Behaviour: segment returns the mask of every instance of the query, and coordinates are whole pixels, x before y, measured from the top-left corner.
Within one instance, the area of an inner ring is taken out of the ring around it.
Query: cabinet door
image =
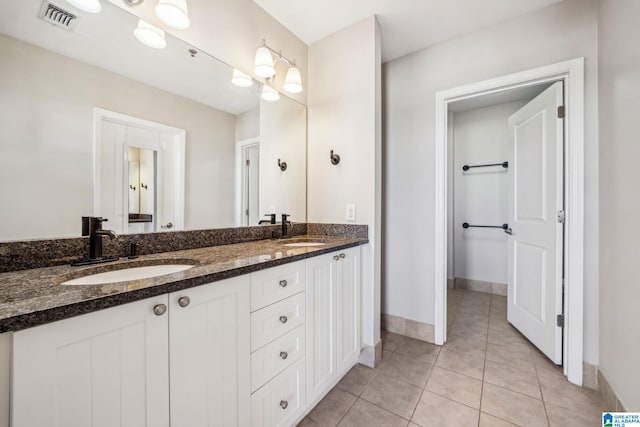
[[[310,404],[314,404],[316,399],[327,391],[337,377],[336,354],[336,313],[337,261],[333,259],[334,253],[307,259],[306,277],[307,289],[306,294],[307,308],[307,318],[306,322],[307,334],[307,400]]]
[[[338,375],[342,375],[357,362],[360,351],[360,265],[359,248],[351,248],[339,252],[337,299],[337,367]]]
[[[168,364],[168,314],[154,315],[154,306],[167,303],[168,296],[164,295],[16,332],[13,343],[12,427],[53,426],[60,427],[169,426]]]
[[[250,309],[249,276],[243,276],[169,294],[171,314],[169,329],[170,335],[171,426],[223,426],[250,426]]]

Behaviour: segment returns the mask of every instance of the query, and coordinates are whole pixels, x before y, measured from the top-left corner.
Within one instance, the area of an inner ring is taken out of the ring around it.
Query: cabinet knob
[[[283,360],[287,359],[288,355],[288,352],[284,351],[282,351],[281,353],[280,351],[280,356]]]
[[[280,405],[283,410],[287,408],[288,406],[288,401],[284,400],[281,400],[280,403]]]
[[[286,287],[288,283],[287,280],[281,280],[280,279],[279,284],[281,287]]]
[[[183,296],[178,299],[178,304],[182,307],[187,307],[190,303],[190,298],[187,296]]]
[[[280,316],[279,318],[280,322],[284,324],[287,323],[288,319],[288,317],[286,316]]]
[[[343,259],[346,257],[345,253],[342,253],[338,256]]]
[[[158,316],[162,316],[166,311],[167,310],[167,306],[164,304],[158,304],[154,306],[153,309],[154,314]]]
[[[339,256],[338,255],[334,255],[333,258],[334,260],[338,261],[339,260]]]

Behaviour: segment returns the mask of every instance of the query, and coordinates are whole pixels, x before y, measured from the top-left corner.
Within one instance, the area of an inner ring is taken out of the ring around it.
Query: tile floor
[[[600,417],[604,407],[599,395],[594,391],[571,385],[563,376],[560,368],[550,362],[506,321],[506,297],[460,290],[450,290],[448,294],[448,308],[449,340],[442,347],[383,331],[383,361],[374,370],[357,364],[299,425],[303,427],[354,426],[374,427],[489,426],[574,426],[578,427],[601,426]]]

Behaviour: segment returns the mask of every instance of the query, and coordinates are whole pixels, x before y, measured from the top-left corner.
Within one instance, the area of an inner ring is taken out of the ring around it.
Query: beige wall
[[[186,159],[185,225],[187,229],[233,226],[234,198],[234,153],[235,116],[64,57],[6,36],[0,36],[0,57],[4,58],[0,72],[0,141],[0,192],[3,202],[0,211],[0,240],[77,236],[81,233],[80,216],[93,214],[93,149],[94,107],[100,108],[187,130]]]
[[[640,3],[636,0],[600,0],[599,43],[600,142],[600,236],[600,369],[628,411],[640,411],[640,335],[638,319],[640,296],[640,283],[638,271],[638,257],[640,197],[637,163],[640,158],[640,142],[638,136],[640,89],[640,28],[638,20],[640,16]]]
[[[383,66],[385,110],[384,122],[385,178],[385,208],[384,312],[430,324],[434,321],[434,142],[435,95],[438,91],[579,57],[586,58],[585,89],[585,232],[584,355],[586,361],[598,364],[598,214],[597,39],[597,2],[593,0],[566,0],[555,5],[509,21],[437,45],[427,49],[387,63]]]
[[[373,346],[379,341],[379,296],[380,264],[379,259],[381,247],[380,234],[380,210],[379,201],[381,196],[380,179],[380,51],[379,28],[375,18],[371,17],[338,32],[310,46],[309,51],[308,143],[308,222],[345,223],[346,204],[356,204],[356,224],[368,224],[370,244],[364,247],[362,267],[363,289],[362,307],[363,323],[362,337],[364,345]],[[331,149],[341,156],[341,162],[336,166],[332,165],[329,157]]]
[[[281,50],[286,57],[295,60],[303,78],[303,87],[307,89],[307,46],[299,39],[251,0],[189,0],[188,4],[191,23],[190,29],[180,31],[171,29],[158,20],[154,11],[156,1],[147,1],[135,8],[128,7],[122,0],[108,0],[112,3],[135,14],[175,35],[179,38],[214,56],[224,62],[247,73],[252,74],[255,53],[262,39],[266,39],[269,45],[277,50]],[[281,90],[287,67],[281,64],[273,86]],[[291,97],[306,104],[307,90]]]

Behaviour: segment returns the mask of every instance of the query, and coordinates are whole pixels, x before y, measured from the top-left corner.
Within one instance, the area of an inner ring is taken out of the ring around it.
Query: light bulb
[[[142,43],[152,48],[159,49],[165,48],[167,44],[165,38],[165,32],[162,30],[140,19],[137,27],[134,32],[135,37]]]
[[[163,23],[173,28],[181,30],[188,28],[190,25],[186,0],[159,0],[158,4],[155,9],[156,14]]]
[[[99,13],[101,10],[101,4],[99,0],[65,0],[70,4],[80,10],[90,13]]]
[[[279,100],[280,96],[278,92],[276,90],[269,86],[265,84],[266,85],[263,85],[262,95],[261,96],[263,100],[270,102],[274,102]]]
[[[254,73],[258,76],[264,78],[269,78],[275,75],[275,70],[273,60],[271,53],[265,46],[260,46],[256,52],[255,60],[254,65]]]
[[[290,93],[295,94],[302,92],[303,90],[300,71],[297,67],[291,66],[288,71],[286,75],[284,86],[284,90]]]
[[[248,75],[240,71],[240,70],[235,69],[234,68],[231,82],[235,85],[241,87],[250,87],[253,85],[253,81],[251,77]]]

